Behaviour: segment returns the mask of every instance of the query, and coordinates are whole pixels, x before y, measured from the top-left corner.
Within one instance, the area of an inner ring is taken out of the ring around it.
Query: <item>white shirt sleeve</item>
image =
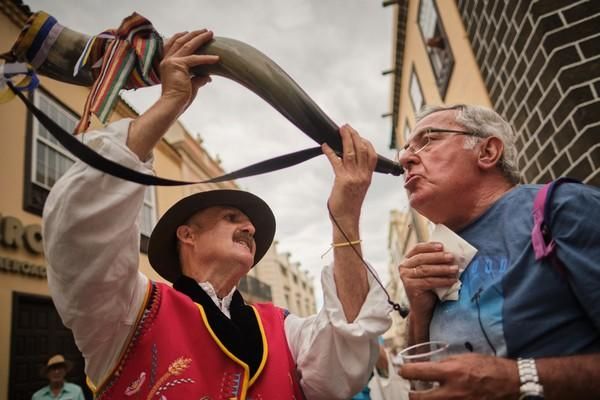
[[[392,309],[388,303],[385,294],[369,273],[370,290],[357,318],[351,323],[347,322],[337,295],[332,266],[327,266],[322,273],[322,284],[324,296],[324,306],[317,315],[303,318],[289,314],[285,321],[285,331],[289,346],[301,376],[300,381],[304,393],[309,400],[326,399],[348,399],[361,390],[366,384],[379,354],[377,337],[384,333],[391,325],[390,313]]]
[[[49,265],[47,271],[49,288],[55,305],[65,325],[72,329],[77,345],[82,352],[86,361],[86,373],[96,385],[116,363],[127,338],[134,326],[147,289],[148,278],[138,271],[140,236],[137,220],[143,202],[145,186],[128,182],[101,172],[81,162],[77,161],[56,183],[48,196],[43,213],[43,226],[44,248]],[[143,164],[126,146],[126,142],[130,120],[126,119],[112,124],[102,130],[87,133],[83,136],[88,145],[104,156],[138,171],[151,174],[151,160]]]

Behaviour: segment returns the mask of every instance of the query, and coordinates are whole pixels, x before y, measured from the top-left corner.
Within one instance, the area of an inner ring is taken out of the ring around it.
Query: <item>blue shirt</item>
[[[508,192],[475,221],[458,233],[479,251],[460,277],[462,284],[458,301],[448,301],[437,304],[430,326],[430,340],[443,340],[449,343],[451,354],[471,351],[507,357],[538,357],[561,356],[596,352],[600,352],[600,188],[579,184],[567,183],[557,187],[552,200],[551,217],[551,232],[557,244],[557,254],[567,269],[566,277],[548,260],[536,261],[531,241],[533,200],[542,185],[521,185]]]
[[[370,394],[370,390],[368,386],[365,386],[361,391],[353,396],[350,400],[369,400],[371,399]]]
[[[53,397],[52,393],[49,386],[46,386],[34,393],[31,400],[43,400],[47,399],[56,400],[85,400],[82,390],[78,385],[66,382],[65,382],[61,391],[57,397]]]

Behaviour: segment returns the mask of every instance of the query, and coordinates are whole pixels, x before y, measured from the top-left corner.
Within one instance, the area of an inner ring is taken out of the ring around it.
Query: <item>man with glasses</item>
[[[413,393],[411,399],[533,399],[600,398],[600,227],[600,192],[597,188],[576,183],[557,184],[547,208],[551,234],[556,244],[556,256],[537,261],[532,243],[533,203],[542,185],[520,185],[513,131],[508,123],[492,110],[476,106],[460,106],[427,108],[418,115],[414,132],[397,158],[405,169],[405,186],[411,207],[434,223],[445,225],[479,251],[459,277],[458,260],[438,242],[419,243],[409,250],[398,268],[410,303],[409,324],[409,345],[436,339],[449,343],[450,357],[438,363],[419,363],[402,366],[400,372],[405,378],[440,382],[440,386],[426,393]],[[462,283],[458,300],[440,302],[434,290],[452,286],[459,279]]]

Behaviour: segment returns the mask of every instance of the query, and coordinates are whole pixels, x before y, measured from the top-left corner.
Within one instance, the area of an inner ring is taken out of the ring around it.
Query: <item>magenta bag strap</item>
[[[534,223],[531,235],[532,243],[535,255],[535,259],[538,261],[551,255],[553,263],[562,273],[566,272],[564,266],[555,253],[556,244],[553,238],[550,229],[551,215],[551,204],[552,196],[556,187],[563,183],[569,182],[576,183],[582,183],[574,179],[562,177],[544,185],[538,192],[535,198],[532,211]]]
[[[550,240],[550,243],[546,244],[545,236],[547,236],[548,230],[547,226],[544,222],[544,210],[548,192],[551,186],[555,182],[551,182],[544,185],[538,192],[535,198],[532,211],[533,215],[534,223],[531,235],[532,243],[535,255],[535,259],[538,261],[545,257],[553,251],[555,246],[554,239]]]

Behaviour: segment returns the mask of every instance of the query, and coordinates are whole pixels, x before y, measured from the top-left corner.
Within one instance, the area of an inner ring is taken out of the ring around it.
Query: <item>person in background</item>
[[[543,185],[520,185],[513,130],[505,120],[492,110],[480,106],[456,105],[457,106],[425,108],[418,116],[414,131],[398,157],[406,172],[404,184],[411,207],[436,224],[443,224],[479,250],[460,277],[461,285],[458,301],[439,302],[434,289],[451,287],[458,279],[458,260],[439,243],[419,243],[407,252],[398,269],[410,303],[408,335],[409,345],[434,340],[447,342],[452,356],[440,362],[417,363],[401,366],[400,373],[404,378],[440,382],[439,387],[428,392],[411,394],[411,399],[600,399],[600,191],[597,187],[571,182],[556,185],[551,200],[546,206],[548,230],[540,233],[552,237],[556,246],[554,256],[538,259],[532,241],[534,200]]]
[[[61,354],[57,354],[49,358],[41,373],[44,377],[48,379],[49,384],[35,392],[31,399],[34,400],[85,400],[81,387],[76,384],[70,383],[65,380],[66,374],[70,371],[72,366],[70,362],[64,358]]]

